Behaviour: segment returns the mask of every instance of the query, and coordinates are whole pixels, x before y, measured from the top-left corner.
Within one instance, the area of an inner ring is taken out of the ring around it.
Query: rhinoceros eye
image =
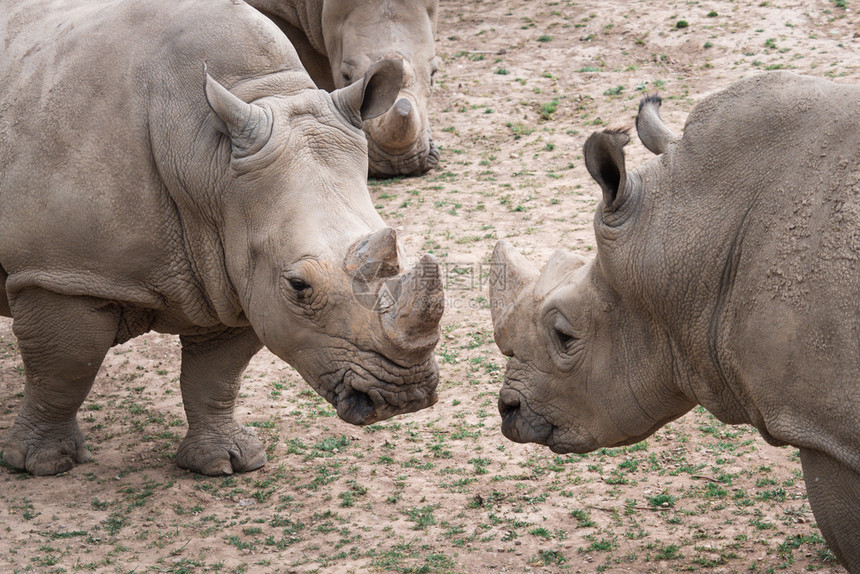
[[[565,349],[568,349],[570,344],[575,340],[575,337],[564,332],[560,330],[556,329],[555,333],[561,346]]]
[[[302,298],[309,294],[311,290],[311,285],[299,278],[289,278],[288,281],[292,289],[295,291],[299,298]]]
[[[300,279],[293,278],[289,280],[291,287],[297,291],[301,291],[309,288],[311,286]]]
[[[561,313],[557,312],[552,314],[549,324],[551,332],[551,337],[559,352],[566,354],[573,352],[575,344],[579,339],[574,333],[573,326]]]
[[[355,75],[355,66],[354,66],[345,62],[341,66],[341,73],[343,82],[346,87],[351,84]]]

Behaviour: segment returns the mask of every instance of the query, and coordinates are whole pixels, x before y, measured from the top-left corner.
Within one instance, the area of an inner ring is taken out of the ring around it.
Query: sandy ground
[[[486,265],[495,240],[505,238],[541,265],[556,248],[590,254],[594,241],[590,222],[599,191],[584,169],[580,149],[590,131],[632,125],[639,97],[657,90],[664,98],[662,117],[677,132],[695,102],[741,78],[778,68],[855,83],[860,69],[860,23],[857,2],[637,1],[572,2],[527,0],[442,0],[436,43],[441,62],[432,105],[435,137],[443,151],[440,167],[421,178],[372,183],[371,192],[382,216],[398,230],[411,256],[434,252],[446,270],[447,308],[437,355],[442,375],[437,406],[362,429],[345,424],[288,366],[266,351],[256,356],[246,374],[237,417],[255,428],[268,444],[269,462],[260,472],[211,479],[179,471],[172,459],[186,426],[179,396],[179,345],[175,337],[150,333],[111,351],[79,416],[95,460],[54,478],[37,478],[0,468],[0,572],[676,572],[844,572],[826,551],[805,497],[796,449],[768,447],[750,427],[726,427],[698,408],[636,446],[560,457],[541,446],[509,443],[500,433],[496,403],[505,361],[494,345],[487,304]],[[0,321],[0,434],[11,425],[23,399],[22,366],[9,320]],[[637,140],[627,147],[628,165],[636,166],[651,155]]]

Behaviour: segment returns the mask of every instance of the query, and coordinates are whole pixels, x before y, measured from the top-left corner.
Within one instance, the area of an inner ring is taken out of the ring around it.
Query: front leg
[[[252,357],[263,347],[251,328],[238,328],[201,336],[181,336],[182,358],[180,383],[183,402],[189,425],[187,435],[179,446],[176,461],[180,467],[211,476],[225,475],[254,470],[264,465],[266,461],[264,445],[252,430],[238,424],[234,418],[234,406],[240,387],[241,375]]]
[[[851,574],[860,573],[860,474],[831,457],[818,451],[807,449],[800,449],[801,461],[809,500],[814,515],[828,545],[837,558]]]
[[[32,288],[16,294],[10,300],[14,331],[23,360],[26,380],[23,404],[14,424],[2,445],[3,459],[13,467],[24,469],[35,475],[51,475],[70,470],[75,464],[87,461],[90,457],[77,422],[77,411],[87,395],[105,355],[115,340],[121,309],[104,301],[85,297],[70,297]]]

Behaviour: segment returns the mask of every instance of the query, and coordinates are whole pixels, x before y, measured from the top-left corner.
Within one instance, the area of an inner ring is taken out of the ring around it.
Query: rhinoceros
[[[178,466],[211,476],[253,470],[267,460],[262,442],[233,418],[242,370],[263,345],[291,365],[350,423],[366,424],[433,405],[439,373],[433,355],[443,305],[439,266],[428,254],[409,271],[396,233],[375,212],[367,187],[367,149],[361,123],[388,110],[400,88],[402,71],[398,60],[380,60],[357,83],[330,93],[315,87],[287,38],[271,21],[243,2],[182,0],[0,0],[0,36],[5,42],[0,69],[0,311],[12,319],[27,378],[22,407],[2,446],[5,462],[38,475],[61,473],[90,458],[75,416],[109,348],[151,330],[180,335],[182,352],[180,385],[189,427],[176,458]]]
[[[438,149],[433,142],[428,113],[428,103],[431,88],[438,64],[434,45],[438,0],[246,0],[252,5],[268,16],[284,31],[296,48],[305,67],[318,86],[331,91],[360,80],[371,65],[382,57],[394,57],[402,59],[404,67],[403,82],[399,96],[392,108],[382,115],[365,123],[364,128],[368,138],[369,172],[372,177],[385,177],[422,174],[436,166],[440,157]]]
[[[860,572],[860,253],[860,87],[777,71],[745,79],[700,101],[689,115],[681,138],[660,121],[658,96],[642,101],[636,125],[641,140],[657,157],[628,172],[623,149],[630,137],[621,129],[591,134],[584,146],[585,167],[603,191],[594,219],[597,253],[591,261],[562,250],[552,254],[541,273],[504,240],[494,248],[491,300],[495,340],[509,361],[498,401],[504,435],[513,441],[541,443],[558,453],[584,453],[594,449],[636,443],[699,403],[726,424],[753,424],[769,444],[798,446],[811,507],[830,547],[851,572]]]

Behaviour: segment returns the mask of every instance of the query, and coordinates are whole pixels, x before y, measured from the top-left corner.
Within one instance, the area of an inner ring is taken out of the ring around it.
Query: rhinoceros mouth
[[[339,395],[335,406],[339,417],[350,424],[359,425],[371,424],[377,420],[376,415],[377,411],[373,401],[368,393],[356,390],[348,385],[343,385],[347,388]]]
[[[398,151],[388,150],[383,146],[369,139],[368,144],[368,154],[370,169],[370,175],[374,177],[392,177],[408,175],[420,175],[436,167],[440,158],[440,151],[428,134],[427,138],[404,151]]]
[[[334,393],[324,393],[325,398],[335,407],[339,417],[346,422],[361,426],[371,424],[398,415],[417,411],[435,404],[438,400],[436,389],[438,382],[438,368],[432,356],[427,362],[412,368],[393,367],[391,363],[385,359],[374,361],[375,365],[362,366],[353,364],[325,378],[341,379],[327,388],[337,389]],[[374,372],[381,368],[380,362],[386,363],[383,372]]]

